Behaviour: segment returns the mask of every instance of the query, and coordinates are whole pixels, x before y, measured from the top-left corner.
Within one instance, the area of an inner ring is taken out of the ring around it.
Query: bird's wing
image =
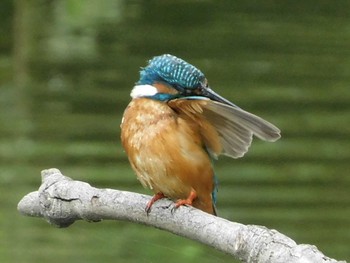
[[[243,156],[247,152],[252,140],[253,134],[262,140],[271,141],[275,141],[280,138],[280,130],[272,124],[255,115],[236,107],[234,107],[202,97],[186,97],[172,100],[168,102],[169,106],[178,112],[180,112],[190,117],[197,122],[203,119],[215,128],[221,144],[221,154],[229,156],[233,158],[238,158]],[[213,148],[207,141],[206,145],[208,149],[216,154],[220,154],[216,149],[211,149]]]

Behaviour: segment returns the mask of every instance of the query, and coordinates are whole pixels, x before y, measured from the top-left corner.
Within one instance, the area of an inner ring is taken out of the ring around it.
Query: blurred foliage
[[[0,35],[0,103],[2,107],[0,114],[0,173],[1,208],[0,257],[3,262],[139,262],[180,261],[203,262],[232,262],[228,256],[196,243],[158,230],[121,222],[103,222],[99,224],[77,223],[67,229],[55,229],[42,220],[23,217],[16,212],[17,203],[23,195],[36,189],[40,183],[40,170],[55,167],[74,179],[86,181],[96,186],[151,193],[142,188],[130,168],[119,141],[121,116],[128,102],[131,88],[138,79],[138,71],[151,57],[164,53],[174,54],[199,67],[207,76],[212,87],[219,93],[245,109],[265,118],[282,129],[282,139],[273,145],[255,140],[248,154],[243,159],[233,160],[222,157],[215,165],[219,180],[218,210],[221,217],[247,224],[259,224],[276,229],[301,243],[314,244],[327,255],[339,259],[349,259],[350,227],[349,163],[350,157],[350,100],[349,1],[194,1],[50,0],[2,0],[0,6],[1,22]]]

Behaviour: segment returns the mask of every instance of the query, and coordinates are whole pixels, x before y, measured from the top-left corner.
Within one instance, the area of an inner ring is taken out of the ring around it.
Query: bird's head
[[[187,97],[204,97],[233,106],[236,106],[234,104],[214,92],[209,86],[206,77],[199,69],[183,60],[172,55],[166,54],[165,55],[157,56],[150,60],[148,65],[140,71],[140,79],[136,84],[131,94],[132,98],[139,97],[147,97],[159,100],[165,101],[176,98]],[[162,85],[166,85],[169,89],[158,89],[157,84]]]

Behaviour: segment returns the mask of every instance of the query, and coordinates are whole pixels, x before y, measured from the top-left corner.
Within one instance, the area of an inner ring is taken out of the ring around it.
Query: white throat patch
[[[156,94],[157,94],[158,91],[157,88],[151,85],[136,85],[132,90],[130,94],[130,95],[133,99],[142,97],[147,96],[152,96]]]

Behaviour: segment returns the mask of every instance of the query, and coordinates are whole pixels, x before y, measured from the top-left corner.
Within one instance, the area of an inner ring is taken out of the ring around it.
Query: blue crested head
[[[237,107],[237,106],[214,92],[208,85],[206,77],[199,69],[183,60],[167,53],[163,55],[157,56],[150,60],[148,65],[140,71],[140,80],[135,84],[140,85],[152,85],[156,83],[163,83],[168,85],[177,90],[178,94],[176,95],[172,94],[156,93],[148,96],[148,97],[164,101],[181,97],[191,99],[202,99],[204,97],[232,106]]]
[[[151,85],[156,82],[163,82],[172,86],[177,89],[181,92],[185,89],[195,89],[201,86],[205,85],[206,80],[204,74],[198,69],[192,65],[181,59],[169,54],[164,54],[166,55],[157,56],[150,60],[148,66],[142,69],[140,73],[140,79],[137,84],[147,84]]]

